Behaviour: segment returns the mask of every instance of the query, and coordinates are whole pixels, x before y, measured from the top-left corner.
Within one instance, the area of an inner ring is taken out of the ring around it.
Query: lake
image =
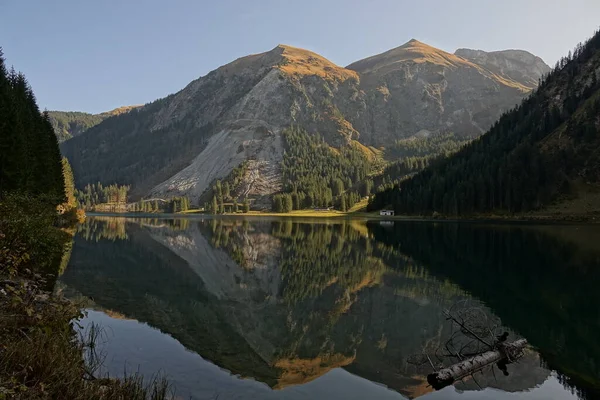
[[[104,361],[100,374],[114,376],[138,372],[148,378],[160,373],[167,376],[182,399],[465,399],[600,399],[600,227],[593,226],[486,224],[311,219],[307,220],[267,218],[128,218],[95,216],[78,228],[69,264],[57,282],[55,290],[81,303],[88,313],[80,323],[85,330],[93,323],[103,328],[97,351]],[[515,361],[504,368],[494,363],[454,384],[435,392],[427,382],[427,374],[485,350],[484,343],[507,331],[507,343],[524,337],[530,345]],[[465,326],[460,327],[446,316],[452,315]]]

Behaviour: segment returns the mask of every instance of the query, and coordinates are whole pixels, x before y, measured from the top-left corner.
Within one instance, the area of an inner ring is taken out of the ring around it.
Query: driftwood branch
[[[488,366],[503,360],[507,360],[511,362],[519,357],[527,344],[527,339],[520,339],[511,343],[499,343],[494,350],[491,350],[459,362],[451,366],[432,373],[428,375],[427,380],[430,385],[437,390],[452,384],[456,381],[473,374]]]

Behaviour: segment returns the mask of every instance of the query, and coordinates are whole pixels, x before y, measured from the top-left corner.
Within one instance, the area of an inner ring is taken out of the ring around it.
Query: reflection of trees
[[[377,239],[395,247],[426,266],[431,274],[441,279],[448,278],[487,303],[505,324],[526,337],[532,345],[536,346],[549,366],[563,372],[560,378],[563,383],[581,392],[582,396],[595,397],[600,391],[600,343],[597,338],[600,327],[600,292],[596,289],[600,278],[600,264],[597,253],[580,251],[575,245],[528,228],[511,227],[495,228],[459,224],[404,223],[395,225],[393,232],[374,225],[370,228]]]
[[[349,225],[345,224],[334,224],[328,225],[291,223],[291,221],[273,222],[272,234],[276,237],[283,239],[283,249],[281,257],[281,269],[284,283],[281,289],[284,299],[290,303],[294,303],[304,299],[321,295],[324,289],[334,284],[339,287],[343,287],[346,294],[355,293],[362,288],[377,283],[385,271],[384,265],[378,260],[372,257],[372,250],[367,239]]]
[[[170,230],[181,231],[186,230],[189,226],[189,220],[183,218],[179,219],[143,218],[132,218],[105,216],[96,216],[86,219],[86,221],[78,226],[77,231],[78,235],[88,241],[97,241],[104,239],[113,241],[118,240],[128,240],[126,224],[134,224],[154,228],[168,227]]]
[[[125,240],[128,238],[125,227],[126,219],[119,217],[94,217],[92,218],[87,218],[86,221],[78,226],[78,236],[82,237],[86,240],[91,241],[97,241],[104,239],[113,241],[118,240]]]
[[[241,238],[241,233],[247,233],[249,225],[246,220],[227,220],[213,219],[209,221],[210,230],[208,233],[212,245],[218,249],[223,248],[237,264],[243,267],[248,266],[244,256],[243,247],[245,244]]]

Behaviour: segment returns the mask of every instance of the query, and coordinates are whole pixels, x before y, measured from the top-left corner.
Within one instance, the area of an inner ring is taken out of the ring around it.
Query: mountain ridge
[[[63,144],[63,150],[72,162],[80,186],[95,181],[131,184],[134,197],[151,196],[167,197],[189,195],[193,203],[219,179],[226,179],[231,171],[246,161],[248,165],[237,195],[266,199],[261,205],[266,207],[268,197],[282,189],[281,164],[285,151],[281,136],[282,131],[292,126],[300,127],[310,134],[319,134],[328,145],[338,149],[357,141],[363,145],[382,149],[397,140],[425,132],[435,133],[453,130],[465,137],[473,137],[483,132],[499,115],[523,97],[526,92],[509,78],[498,79],[497,75],[462,58],[416,41],[410,41],[402,51],[428,55],[420,58],[396,60],[394,68],[383,75],[344,68],[313,52],[286,45],[279,45],[268,51],[239,58],[191,82],[180,91],[139,108],[132,112],[107,119],[84,134]],[[459,67],[438,60],[451,60]]]

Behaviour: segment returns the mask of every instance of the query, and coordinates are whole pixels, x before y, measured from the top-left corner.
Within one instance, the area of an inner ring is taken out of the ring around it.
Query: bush
[[[57,221],[57,214],[53,205],[42,200],[23,195],[12,194],[4,196],[0,202],[0,275],[11,276],[25,274],[26,270],[41,274],[55,273],[62,257],[64,245],[72,240],[70,235],[54,226]]]

